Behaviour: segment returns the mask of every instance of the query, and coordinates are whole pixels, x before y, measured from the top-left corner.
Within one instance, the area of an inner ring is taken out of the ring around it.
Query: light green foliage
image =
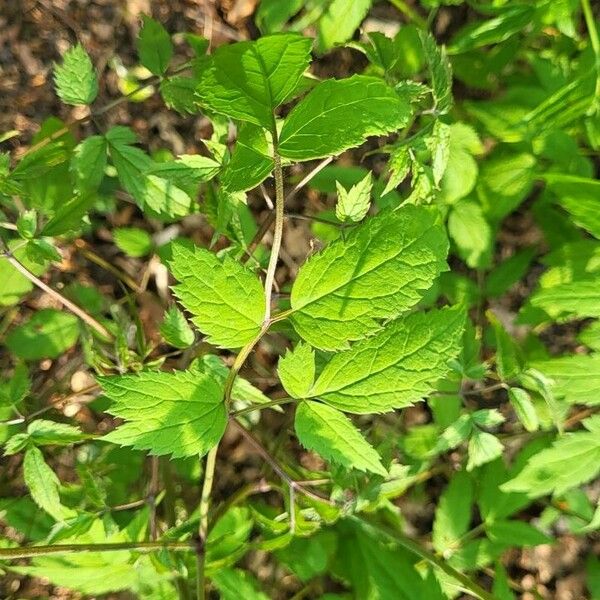
[[[17,434],[8,441],[5,450],[6,455],[14,454],[20,451],[30,444],[37,446],[54,445],[69,445],[87,439],[87,436],[74,426],[63,423],[58,423],[43,419],[37,419],[29,424],[26,433]]]
[[[336,205],[336,217],[342,222],[359,222],[363,220],[369,210],[371,197],[372,183],[372,175],[370,171],[363,179],[348,190],[338,182],[336,182],[337,193],[338,197]]]
[[[171,306],[166,313],[160,327],[160,332],[166,342],[172,346],[179,348],[188,348],[194,341],[194,334],[187,322],[183,314],[175,306]]]
[[[565,434],[554,442],[551,447],[540,451],[531,458],[519,474],[501,487],[502,491],[517,492],[524,492],[529,496],[534,498],[549,494],[560,494],[574,487],[595,478],[600,470],[600,440],[597,432],[588,431]]]
[[[435,38],[430,34],[420,31],[419,34],[425,56],[428,64],[430,77],[430,82],[434,104],[434,110],[439,114],[443,114],[448,112],[452,106],[453,102],[452,93],[452,71],[450,63],[446,55],[445,48],[436,46]]]
[[[235,600],[242,598],[249,600],[268,600],[267,596],[259,590],[259,585],[255,578],[248,572],[240,569],[220,569],[213,577],[213,581],[219,592],[222,600]]]
[[[25,453],[23,465],[23,474],[25,483],[28,488],[32,498],[37,505],[57,520],[61,520],[65,515],[65,509],[61,504],[58,490],[60,483],[54,472],[45,462],[42,452],[36,446],[30,446]]]
[[[89,105],[94,101],[98,93],[98,84],[91,60],[83,47],[79,44],[70,49],[64,54],[62,64],[55,66],[54,79],[57,94],[64,103],[75,105]]]
[[[104,176],[107,162],[107,143],[105,137],[98,135],[94,135],[86,139],[76,146],[71,161],[71,168],[77,180],[78,184],[82,190],[96,191]]]
[[[15,355],[25,360],[33,361],[45,358],[56,358],[68,350],[76,343],[79,336],[80,328],[78,319],[70,313],[60,311],[52,309],[42,309],[32,315],[28,321],[12,330],[6,338],[6,345]]]
[[[172,273],[180,283],[174,287],[174,292],[185,308],[193,315],[192,320],[210,342],[223,347],[238,348],[253,340],[260,330],[263,322],[265,307],[265,297],[260,281],[251,271],[229,257],[225,257],[222,262],[212,253],[205,249],[197,248],[192,250],[177,244],[173,249],[173,258],[170,264]]]
[[[4,256],[0,256],[0,281],[2,281],[0,288],[0,306],[9,306],[18,302],[20,298],[29,292],[33,289],[33,284],[8,261]],[[32,272],[36,275],[41,275],[46,269],[46,265],[35,262],[28,257],[26,248],[21,240],[15,239],[8,242],[8,247],[17,259]]]
[[[138,51],[141,63],[154,75],[163,75],[167,69],[173,53],[173,47],[168,33],[160,23],[145,15],[142,15],[142,25],[137,42]]]
[[[109,410],[111,414],[122,418],[127,421],[105,436],[104,440],[124,446],[147,450],[154,455],[170,454],[175,458],[179,457],[205,454],[220,440],[225,429],[227,419],[223,399],[223,390],[221,385],[208,375],[202,375],[189,371],[174,372],[145,372],[140,374],[97,378],[105,393],[112,401]]]
[[[314,382],[315,376],[315,357],[314,350],[307,344],[299,343],[292,351],[288,351],[285,355],[280,358],[278,366],[278,374],[284,388],[292,397],[300,399],[309,397],[309,394]]]
[[[243,42],[219,47],[212,55],[209,69],[203,72],[196,91],[199,104],[214,111],[243,121],[247,121],[274,131],[275,127],[274,110],[293,95],[304,72],[309,66],[311,43],[310,39],[295,34],[281,34],[263,37],[253,42]]]
[[[436,381],[448,373],[447,363],[458,354],[464,325],[464,314],[458,309],[442,309],[425,313],[415,313],[392,322],[380,332],[366,339],[355,343],[350,349],[337,353],[324,368],[311,391],[312,395],[343,411],[363,414],[384,412],[411,405],[432,391]]]
[[[407,124],[411,111],[409,104],[389,86],[378,78],[359,75],[355,75],[349,78],[341,80],[327,80],[320,83],[301,101],[294,108],[286,118],[280,135],[279,150],[282,156],[299,161],[319,158],[331,155],[336,155],[351,147],[360,145],[370,136],[382,135],[399,130]]]
[[[152,250],[152,238],[146,231],[135,227],[129,227],[127,228],[117,228],[113,230],[114,241],[118,248],[128,255],[134,257],[141,257],[146,255]]]
[[[537,430],[539,426],[539,421],[538,416],[529,394],[524,390],[520,388],[515,388],[511,387],[508,391],[509,399],[516,414],[519,420],[523,425],[526,430],[531,432]]]
[[[489,262],[492,245],[492,232],[484,216],[480,205],[472,200],[461,200],[452,207],[448,221],[448,227],[449,235],[456,245],[459,254],[471,268],[485,268]]]
[[[408,206],[395,211],[382,213],[354,229],[343,239],[335,240],[321,252],[311,257],[301,268],[292,289],[291,306],[294,311],[292,319],[295,328],[306,341],[319,348],[334,349],[345,347],[347,341],[357,340],[380,327],[380,319],[395,317],[414,306],[446,266],[446,242],[444,233],[435,211],[423,208]]]
[[[329,3],[325,12],[319,20],[317,37],[319,49],[322,52],[332,48],[334,45],[344,43],[350,39],[365,17],[371,5],[372,0],[356,0],[350,3],[345,0],[334,0]]]
[[[296,410],[295,421],[295,430],[298,437],[303,446],[318,453],[326,459],[339,464],[348,469],[356,469],[386,476],[387,472],[381,463],[381,459],[377,453],[343,413],[330,406],[312,401],[302,401]]]
[[[436,509],[433,527],[433,545],[436,551],[449,556],[460,546],[459,541],[462,536],[467,533],[472,516],[473,486],[470,476],[465,471],[460,471],[453,476],[440,498]]]

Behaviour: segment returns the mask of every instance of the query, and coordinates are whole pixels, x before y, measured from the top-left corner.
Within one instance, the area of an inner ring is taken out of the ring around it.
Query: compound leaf
[[[113,402],[108,411],[113,415],[123,418],[126,422],[104,437],[106,441],[147,451],[155,455],[171,454],[174,458],[196,455],[203,455],[219,442],[225,430],[227,419],[223,398],[223,388],[209,375],[192,371],[180,371],[175,373],[157,372],[144,372],[138,375],[128,375],[109,377],[99,377],[98,381],[104,392]]]
[[[370,136],[383,135],[397,131],[408,123],[411,112],[410,104],[379,78],[361,75],[355,75],[349,78],[341,80],[327,80],[320,83],[301,101],[294,108],[286,118],[280,136],[279,151],[282,156],[296,160],[309,160],[338,154],[351,147],[359,146]]]
[[[319,348],[331,350],[346,347],[348,341],[356,340],[379,328],[379,319],[393,318],[413,307],[432,284],[441,271],[446,270],[447,239],[435,211],[422,207],[406,206],[394,212],[383,212],[351,231],[345,238],[334,241],[321,252],[312,256],[300,269],[291,293],[292,321],[297,331],[306,341]]]
[[[303,446],[320,454],[323,458],[339,464],[349,469],[353,468],[386,476],[387,472],[381,463],[381,459],[378,454],[344,414],[334,408],[318,402],[304,401],[297,408],[295,418],[295,430],[298,437]]]
[[[186,309],[193,315],[192,320],[202,333],[206,334],[209,342],[226,348],[239,348],[254,339],[261,329],[265,310],[265,295],[260,281],[254,273],[228,256],[222,262],[211,252],[202,248],[189,249],[176,244],[173,249],[173,257],[170,263],[172,273],[180,283],[174,287],[174,292]]]
[[[350,349],[336,354],[323,369],[310,394],[343,411],[362,414],[384,412],[411,405],[433,390],[437,381],[449,372],[448,362],[459,353],[465,318],[464,312],[456,308],[446,308],[425,313],[414,313],[390,323],[385,329],[370,337],[355,343]]]

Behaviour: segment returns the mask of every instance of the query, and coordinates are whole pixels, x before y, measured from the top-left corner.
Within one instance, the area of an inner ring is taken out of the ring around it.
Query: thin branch
[[[4,256],[9,263],[36,286],[50,295],[56,300],[105,338],[111,341],[114,339],[112,334],[100,323],[94,318],[78,306],[50,287],[37,277],[9,252],[5,252]]]
[[[230,417],[236,417],[252,412],[258,411],[269,408],[285,404],[298,402],[298,400],[290,397],[277,399],[272,401],[259,404],[253,404],[245,408],[230,412]]]
[[[49,555],[88,552],[136,551],[145,553],[162,550],[183,551],[194,551],[194,543],[187,541],[182,542],[172,541],[149,541],[147,542],[92,543],[88,544],[65,544],[51,545],[29,546],[13,548],[0,548],[0,560],[8,560],[30,558]]]

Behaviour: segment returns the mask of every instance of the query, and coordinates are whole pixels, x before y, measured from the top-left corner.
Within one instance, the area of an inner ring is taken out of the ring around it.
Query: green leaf
[[[190,249],[175,244],[170,265],[173,274],[180,283],[173,288],[176,295],[186,309],[193,315],[192,320],[202,333],[206,334],[209,342],[226,348],[238,348],[252,341],[258,334],[261,329],[264,318],[265,306],[265,295],[260,281],[254,273],[227,255],[222,262],[211,252],[201,248]]]
[[[522,366],[519,357],[518,347],[513,339],[504,328],[499,320],[493,312],[490,310],[485,313],[492,326],[494,333],[496,348],[496,365],[498,374],[503,382],[509,381],[517,376],[522,370]]]
[[[342,44],[349,40],[365,18],[372,4],[372,0],[355,0],[349,3],[345,0],[333,0],[328,4],[327,9],[318,21],[317,32],[318,47],[321,52],[328,50],[337,44]]]
[[[492,541],[512,546],[533,546],[552,543],[553,539],[531,525],[522,521],[498,520],[486,525],[486,532],[488,536]]]
[[[89,137],[76,146],[71,160],[70,167],[75,176],[78,188],[85,191],[96,191],[103,179],[107,161],[107,144],[106,140],[103,136],[95,135]]]
[[[149,71],[155,75],[163,75],[166,71],[173,54],[173,47],[169,35],[162,25],[147,15],[142,15],[143,24],[139,34],[137,45],[140,61]]]
[[[349,78],[340,80],[327,80],[320,83],[301,101],[294,108],[286,118],[280,136],[279,151],[282,156],[296,160],[308,160],[339,154],[348,148],[359,146],[370,136],[383,135],[397,131],[407,124],[411,113],[410,105],[396,93],[393,89],[380,79],[362,75],[355,75]]]
[[[235,192],[245,191],[253,188],[260,184],[271,172],[273,168],[273,159],[266,133],[262,128],[251,123],[246,123],[240,128],[236,144],[230,160],[223,171],[221,178],[222,185],[230,191]]]
[[[118,248],[128,255],[134,257],[141,257],[149,254],[153,246],[152,237],[144,230],[134,227],[127,228],[116,228],[112,230],[114,241]]]
[[[5,405],[17,405],[29,394],[31,387],[31,383],[27,366],[23,363],[16,366],[12,375],[8,380],[2,379],[2,384],[0,387],[0,406]]]
[[[303,446],[316,452],[326,459],[341,465],[348,469],[357,469],[363,471],[376,473],[385,477],[387,473],[378,454],[344,414],[334,408],[318,402],[305,401],[300,403],[296,411],[295,420],[295,430],[299,440]]]
[[[524,492],[531,498],[552,494],[561,494],[570,489],[593,479],[600,470],[600,440],[597,432],[577,432],[565,434],[554,442],[552,446],[537,453],[529,460],[523,469],[517,476],[501,486],[502,490],[506,492]]]
[[[390,172],[390,175],[382,195],[386,194],[397,187],[408,175],[410,171],[411,161],[408,145],[400,145],[393,148],[390,155],[388,163],[388,168]]]
[[[37,228],[38,216],[37,211],[33,210],[26,210],[19,215],[16,224],[17,230],[20,236],[24,239],[31,239],[35,236]]]
[[[414,313],[390,323],[380,332],[368,338],[355,343],[350,349],[334,355],[324,368],[311,391],[311,396],[316,397],[343,411],[363,414],[384,412],[411,405],[433,390],[437,381],[451,370],[446,364],[459,353],[465,317],[461,310],[446,308],[426,313]]]
[[[268,600],[267,596],[259,590],[259,585],[255,578],[250,572],[239,569],[220,569],[212,575],[211,579],[218,591],[222,600],[237,600],[241,598],[245,600]]]
[[[504,448],[501,442],[493,434],[474,428],[469,441],[468,450],[468,456],[467,471],[471,471],[475,468],[491,461],[502,455]]]
[[[199,103],[216,112],[243,121],[248,121],[274,132],[275,128],[274,110],[294,93],[300,80],[310,61],[311,40],[296,34],[278,34],[263,37],[256,41],[246,41],[218,47],[214,52],[209,68],[202,72],[200,81],[196,91]]]
[[[5,257],[0,256],[0,280],[2,284],[0,287],[0,306],[9,306],[18,302],[20,298],[33,289],[33,284],[13,266],[11,265]],[[46,269],[46,265],[41,265],[33,262],[28,257],[22,240],[18,239],[14,239],[7,243],[10,250],[17,259],[32,272],[36,275],[41,275]]]
[[[37,446],[54,445],[70,445],[84,440],[89,437],[80,431],[77,427],[63,423],[59,423],[43,419],[37,419],[28,425],[27,431],[29,438],[33,444]]]
[[[27,322],[13,329],[6,339],[6,346],[17,356],[25,360],[35,361],[45,358],[56,358],[65,352],[77,342],[80,330],[78,318],[69,313],[51,309],[42,309],[33,314]]]
[[[284,356],[280,358],[278,365],[278,373],[282,384],[284,388],[292,397],[300,399],[307,398],[314,383],[316,367],[315,366],[315,355],[314,350],[307,344],[300,343],[296,345],[292,352],[288,350]]]
[[[520,388],[515,388],[511,387],[508,391],[508,397],[517,417],[527,431],[531,432],[536,431],[539,427],[539,421],[538,416],[529,394],[524,390]]]
[[[372,186],[372,175],[369,171],[363,179],[353,186],[348,190],[336,180],[336,186],[337,190],[336,217],[342,222],[361,222],[367,214],[370,206]]]
[[[472,516],[473,492],[473,486],[471,478],[465,471],[459,471],[452,478],[442,494],[439,500],[435,513],[432,536],[433,547],[437,552],[450,554],[460,546],[457,542],[468,531]]]
[[[495,267],[488,275],[485,282],[485,294],[489,297],[497,297],[502,295],[508,291],[511,287],[525,276],[536,252],[534,248],[527,248],[518,252]]]
[[[194,333],[188,324],[183,314],[178,310],[176,306],[171,306],[165,314],[163,321],[160,327],[160,332],[165,341],[170,345],[179,348],[186,348],[192,345],[194,341]]]
[[[455,243],[460,257],[472,268],[486,268],[489,264],[493,241],[492,232],[484,216],[480,205],[472,200],[462,199],[453,206],[448,219],[448,231],[450,236]]]
[[[553,382],[552,388],[555,395],[570,404],[600,405],[600,353],[594,353],[589,355],[573,355],[533,362],[530,366],[541,372]]]
[[[600,181],[592,179],[568,175],[550,174],[545,177],[548,187],[556,196],[560,205],[571,215],[575,224],[585,229],[596,238],[600,240],[600,215],[598,209],[598,199],[600,195]]]
[[[359,339],[380,328],[380,319],[393,318],[410,309],[419,301],[441,271],[446,269],[447,240],[436,211],[422,207],[406,206],[394,212],[385,211],[352,230],[345,238],[334,241],[318,254],[314,254],[300,269],[291,292],[292,321],[298,333],[307,341],[316,347],[331,350],[345,347],[347,342]]]
[[[91,60],[82,46],[78,44],[64,53],[62,65],[55,65],[54,74],[54,80],[57,94],[63,102],[73,105],[90,105],[95,99],[98,92],[98,84]]]
[[[437,114],[444,114],[448,112],[452,106],[453,102],[452,93],[452,69],[444,47],[438,47],[433,36],[429,33],[420,30],[419,35],[423,49],[428,65],[433,98],[434,102],[434,109]]]
[[[23,463],[23,474],[25,483],[29,490],[32,498],[37,505],[48,513],[58,521],[62,520],[65,515],[65,509],[61,504],[58,490],[60,483],[55,473],[45,462],[42,452],[36,446],[30,446],[26,451]]]
[[[174,458],[205,454],[221,440],[227,421],[227,416],[223,400],[223,388],[210,375],[189,371],[172,372],[144,372],[140,374],[97,378],[104,392],[113,402],[107,411],[114,415],[127,421],[103,437],[106,441],[147,451],[155,455],[171,454]]]
[[[582,330],[577,337],[578,341],[579,341],[587,346],[591,349],[596,351],[600,351],[600,320],[596,320]]]

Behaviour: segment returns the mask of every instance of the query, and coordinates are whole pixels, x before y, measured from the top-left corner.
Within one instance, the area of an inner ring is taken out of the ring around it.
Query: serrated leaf
[[[160,327],[160,332],[165,341],[172,346],[179,348],[188,348],[194,341],[194,334],[183,314],[175,306],[171,306],[165,314],[163,321]]]
[[[452,91],[452,73],[450,61],[447,57],[445,48],[437,46],[435,39],[431,34],[423,31],[419,31],[422,46],[428,65],[435,111],[439,114],[443,114],[447,113],[453,104]]]
[[[506,520],[498,520],[486,525],[486,532],[492,541],[512,546],[533,546],[552,543],[553,539],[528,523],[522,521]]]
[[[107,412],[127,421],[103,437],[106,441],[147,451],[155,455],[171,454],[174,458],[205,454],[221,440],[227,421],[227,416],[223,400],[223,387],[208,375],[190,371],[172,372],[144,372],[140,374],[109,377],[99,377],[98,381],[107,397],[113,401]]]
[[[457,543],[468,530],[472,516],[473,492],[473,484],[469,475],[464,471],[460,471],[453,476],[441,496],[436,509],[432,533],[432,541],[435,550],[443,554],[447,552],[450,554],[461,546]]]
[[[502,490],[508,492],[524,492],[532,498],[550,494],[560,494],[594,478],[600,470],[600,441],[597,432],[577,432],[565,434],[556,440],[551,447],[542,450],[533,456],[517,476],[501,486]]]
[[[367,214],[370,206],[372,185],[372,175],[369,171],[363,179],[353,186],[348,190],[336,180],[337,195],[336,212],[336,217],[342,222],[361,222]]]
[[[502,455],[504,448],[501,442],[493,434],[474,428],[471,435],[468,446],[468,456],[467,471],[470,471],[477,467],[492,461]]]
[[[231,192],[239,192],[251,189],[260,184],[271,172],[274,164],[268,141],[264,129],[251,123],[246,123],[240,128],[237,141],[230,160],[224,169],[221,178],[221,184]]]
[[[174,76],[161,80],[159,88],[165,105],[169,108],[176,111],[182,115],[186,116],[197,112],[197,107],[195,95],[195,91],[197,83],[196,79],[192,77]]]
[[[107,145],[106,140],[103,136],[95,135],[89,137],[75,147],[70,166],[72,171],[75,175],[78,188],[85,191],[96,191],[103,179],[107,161]]]
[[[501,380],[506,382],[514,378],[521,372],[522,368],[518,347],[515,342],[505,329],[502,324],[491,310],[485,313],[493,328],[496,347],[496,363],[498,374]]]
[[[393,148],[389,157],[388,168],[390,172],[390,176],[384,189],[382,195],[386,194],[397,187],[408,175],[410,171],[411,162],[408,145],[401,145]]]
[[[12,330],[6,339],[6,346],[17,356],[23,359],[32,361],[47,358],[57,358],[76,343],[79,336],[79,322],[76,316],[69,313],[51,309],[42,309],[33,314],[28,321]]]
[[[380,327],[380,319],[393,318],[413,307],[432,284],[441,271],[446,269],[447,240],[435,211],[422,207],[406,206],[394,212],[385,211],[352,230],[345,238],[334,241],[321,252],[312,256],[300,269],[291,292],[292,321],[297,331],[306,341],[319,348],[332,350],[345,347],[348,341],[357,340]]]
[[[63,102],[73,105],[90,105],[95,99],[98,92],[98,84],[91,60],[82,46],[78,44],[64,53],[62,65],[55,65],[54,78],[57,94]]]
[[[154,75],[163,75],[167,69],[173,53],[173,46],[168,33],[161,24],[150,17],[146,15],[142,15],[142,20],[143,24],[137,42],[138,53],[140,58],[140,62]]]
[[[296,409],[295,422],[295,430],[301,444],[308,449],[316,452],[326,459],[341,465],[348,469],[357,469],[363,471],[376,473],[385,477],[387,473],[378,454],[342,412],[319,402],[302,401]]]
[[[350,349],[334,355],[324,368],[311,391],[311,397],[317,397],[342,411],[363,414],[384,412],[410,405],[418,401],[433,390],[437,381],[451,370],[446,364],[459,353],[465,317],[461,310],[446,308],[426,313],[414,313],[390,323],[383,330],[368,338],[355,343]]]
[[[539,421],[538,416],[529,394],[524,390],[520,388],[514,388],[510,387],[508,391],[508,397],[517,417],[527,431],[531,432],[536,431],[539,427]]]
[[[114,241],[118,248],[128,255],[134,257],[141,257],[146,255],[151,251],[153,246],[152,237],[145,230],[134,227],[114,228],[113,233]]]
[[[411,108],[408,102],[397,94],[394,89],[378,78],[361,75],[355,75],[349,78],[340,80],[327,80],[320,83],[302,100],[294,108],[286,118],[280,136],[278,150],[282,156],[299,161],[320,158],[338,154],[349,148],[358,146],[371,136],[383,135],[397,131],[407,124],[411,113]]]
[[[28,425],[27,432],[29,438],[32,443],[37,446],[54,445],[70,445],[88,438],[89,437],[78,429],[78,428],[68,424],[55,422],[43,419],[37,419]]]
[[[316,368],[315,363],[315,355],[314,350],[307,344],[299,342],[292,351],[287,351],[285,355],[280,358],[278,365],[278,373],[281,381],[284,388],[292,397],[300,399],[307,398],[314,381]]]
[[[212,252],[202,248],[188,249],[176,244],[173,249],[173,256],[170,265],[173,274],[180,283],[174,287],[174,292],[185,308],[193,315],[192,320],[211,343],[228,348],[239,348],[254,339],[262,327],[265,309],[265,295],[260,281],[253,272],[226,255],[222,263]]]
[[[275,128],[274,110],[291,96],[310,62],[311,39],[294,34],[277,34],[263,37],[255,41],[245,41],[217,48],[213,54],[210,66],[203,72],[196,91],[199,104],[216,112],[243,121],[247,121],[266,128],[273,132]]]
[[[26,451],[23,463],[23,474],[25,482],[35,503],[57,520],[61,520],[65,515],[65,509],[61,504],[58,490],[60,483],[55,473],[45,462],[42,452],[36,446],[30,446]]]

